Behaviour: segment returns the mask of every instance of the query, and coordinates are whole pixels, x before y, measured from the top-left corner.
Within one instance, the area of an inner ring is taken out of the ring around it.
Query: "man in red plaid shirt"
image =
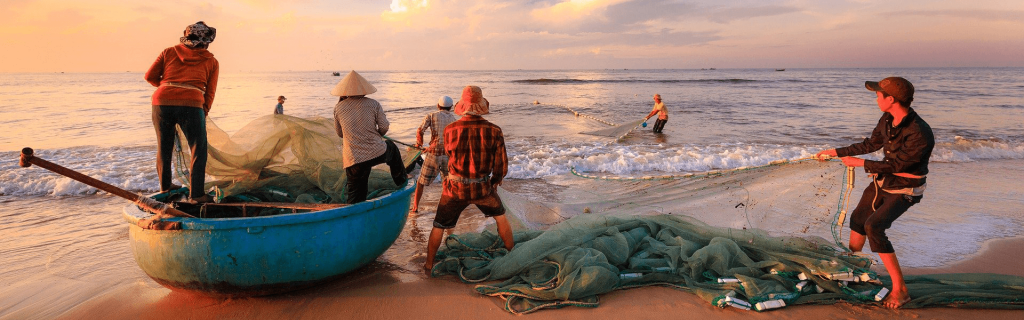
[[[454,228],[463,210],[473,203],[485,216],[494,218],[497,225],[497,229],[506,249],[511,251],[514,245],[511,227],[504,216],[505,210],[496,191],[507,172],[507,156],[501,128],[486,120],[481,116],[489,113],[489,102],[483,98],[481,89],[476,86],[468,86],[464,88],[461,100],[454,108],[455,114],[463,116],[460,120],[450,123],[444,131],[444,151],[449,158],[448,175],[443,182],[441,198],[439,202],[428,243],[428,253],[424,269],[429,275],[433,267],[436,253],[440,245],[444,230]]]

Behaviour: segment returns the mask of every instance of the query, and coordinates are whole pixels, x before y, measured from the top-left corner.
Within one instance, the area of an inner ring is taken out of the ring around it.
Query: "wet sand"
[[[100,315],[106,319],[184,319],[262,318],[317,319],[336,318],[369,319],[439,318],[454,319],[510,319],[518,317],[503,310],[502,300],[477,294],[471,284],[465,284],[451,276],[431,279],[399,270],[378,273],[381,264],[375,263],[356,272],[349,278],[306,290],[270,297],[223,300],[212,299],[158,289],[143,283],[126,285],[89,301],[61,317],[65,319],[92,319]],[[1023,317],[1020,310],[987,310],[952,308],[935,308],[891,310],[880,307],[848,304],[793,306],[771,312],[759,313],[730,308],[722,309],[710,305],[695,295],[663,287],[648,287],[613,292],[600,296],[601,305],[596,308],[567,308],[541,311],[527,315],[531,319],[595,319],[707,317],[719,319],[874,319],[909,318],[934,319],[1002,319]],[[989,241],[982,252],[968,260],[940,268],[909,269],[906,274],[986,272],[1024,276],[1024,256],[1019,249],[1024,243],[1024,237]]]
[[[426,188],[418,215],[412,216],[396,243],[376,261],[335,281],[311,288],[275,296],[221,300],[171,291],[148,278],[135,264],[127,245],[127,229],[118,213],[126,204],[122,200],[107,196],[57,200],[42,198],[14,204],[24,207],[26,213],[45,205],[56,207],[37,218],[60,217],[67,220],[44,221],[26,220],[25,225],[57,223],[53,226],[29,229],[6,243],[20,253],[17,270],[6,268],[0,281],[0,319],[232,319],[236,318],[297,319],[353,318],[386,319],[422,317],[459,319],[512,318],[516,316],[503,310],[503,300],[477,294],[472,284],[466,284],[453,277],[428,278],[420,272],[424,251],[440,189],[437,185]],[[890,310],[877,306],[847,304],[793,306],[765,313],[714,307],[692,294],[664,287],[649,287],[611,292],[600,296],[600,306],[592,309],[573,307],[539,311],[526,316],[536,319],[591,319],[704,317],[731,319],[817,319],[821,318],[870,319],[911,318],[938,319],[997,319],[1022,317],[1021,311],[938,308]],[[1024,276],[1024,256],[1019,249],[1024,243],[1024,236],[983,240],[978,248],[941,267],[906,269],[905,274],[962,273],[991,273]],[[988,180],[988,186],[1015,193],[1020,161],[986,163],[982,171],[999,174]],[[477,232],[491,222],[471,207],[463,216],[454,233]],[[532,197],[556,194],[560,185],[544,189],[539,181],[521,180],[509,183],[507,189],[520,192],[530,189],[536,192]],[[1016,197],[1008,193],[1011,200],[984,206],[980,201],[952,200],[981,212],[994,212],[999,205],[1010,211],[1016,210]],[[961,209],[943,205],[940,197],[954,188],[941,187],[931,190],[935,196],[925,211]],[[69,233],[68,228],[79,227],[83,221],[90,227]],[[951,241],[965,241],[949,234],[939,237]],[[971,175],[978,170],[946,170]],[[981,188],[977,193],[991,193],[992,189]],[[950,183],[936,183],[937,186],[954,186]],[[958,169],[964,165],[946,165]]]

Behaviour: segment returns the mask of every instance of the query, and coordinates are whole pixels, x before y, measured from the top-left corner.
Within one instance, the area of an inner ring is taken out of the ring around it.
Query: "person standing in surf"
[[[284,108],[283,105],[287,99],[283,96],[279,96],[277,99],[278,103],[275,106],[273,114],[284,114],[283,111]]]
[[[419,148],[423,145],[423,133],[427,130],[431,130],[431,138],[428,146],[423,149],[424,158],[417,184],[412,205],[412,213],[418,212],[418,206],[421,199],[424,187],[430,185],[439,173],[443,179],[447,177],[448,157],[444,152],[444,143],[443,134],[446,127],[451,123],[459,119],[451,110],[453,106],[453,100],[447,96],[443,96],[438,99],[437,108],[439,110],[426,115],[416,133],[416,147]]]
[[[928,163],[935,144],[931,128],[910,106],[914,98],[914,86],[907,80],[901,77],[888,77],[879,82],[867,81],[864,86],[876,93],[876,103],[883,113],[870,137],[861,142],[843,148],[823,150],[815,155],[821,160],[823,156],[840,157],[844,164],[851,167],[862,167],[874,179],[864,191],[861,199],[850,218],[850,237],[849,248],[855,253],[862,251],[866,238],[874,252],[878,253],[892,280],[892,291],[883,303],[886,308],[899,308],[911,299],[893,246],[885,232],[897,218],[922,199],[928,172]],[[879,161],[861,159],[851,156],[871,153],[883,149],[883,159]]]
[[[219,62],[208,50],[209,44],[213,42],[216,36],[216,29],[206,25],[202,20],[186,27],[178,45],[164,49],[145,74],[146,81],[157,88],[152,97],[152,119],[157,135],[157,145],[158,153],[156,163],[161,192],[166,192],[172,189],[171,159],[174,146],[174,139],[177,134],[176,125],[181,127],[190,148],[191,158],[189,170],[190,175],[189,196],[195,202],[209,202],[213,200],[204,190],[208,143],[205,123],[215,96],[219,74]]]
[[[668,120],[668,116],[667,109],[663,102],[662,102],[660,94],[655,94],[653,97],[655,103],[651,112],[645,117],[645,121],[657,114],[658,118],[655,123],[653,128],[653,132],[660,134]]]
[[[503,135],[501,128],[481,117],[489,113],[489,102],[483,98],[481,89],[476,86],[466,86],[463,91],[461,99],[455,107],[455,113],[464,117],[449,124],[444,131],[444,152],[449,157],[448,174],[442,185],[442,194],[439,201],[428,242],[427,255],[424,269],[429,274],[434,266],[436,253],[441,243],[444,230],[455,228],[462,211],[471,204],[475,205],[485,216],[494,218],[499,236],[502,240],[506,249],[511,251],[515,245],[510,225],[505,216],[505,209],[496,191],[508,171],[508,162]]]

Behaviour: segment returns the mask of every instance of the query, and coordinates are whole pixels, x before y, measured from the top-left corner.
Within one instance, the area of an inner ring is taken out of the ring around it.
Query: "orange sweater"
[[[152,100],[152,105],[182,106],[200,107],[209,112],[215,95],[219,73],[219,63],[207,49],[193,49],[180,44],[164,50],[146,73],[145,80],[157,88],[153,95]]]

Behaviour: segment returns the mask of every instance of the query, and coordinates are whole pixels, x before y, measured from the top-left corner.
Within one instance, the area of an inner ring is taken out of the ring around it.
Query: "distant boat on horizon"
[[[784,67],[783,69],[775,69],[775,71],[785,71]]]
[[[332,72],[332,75],[335,76],[340,76],[340,72]]]

